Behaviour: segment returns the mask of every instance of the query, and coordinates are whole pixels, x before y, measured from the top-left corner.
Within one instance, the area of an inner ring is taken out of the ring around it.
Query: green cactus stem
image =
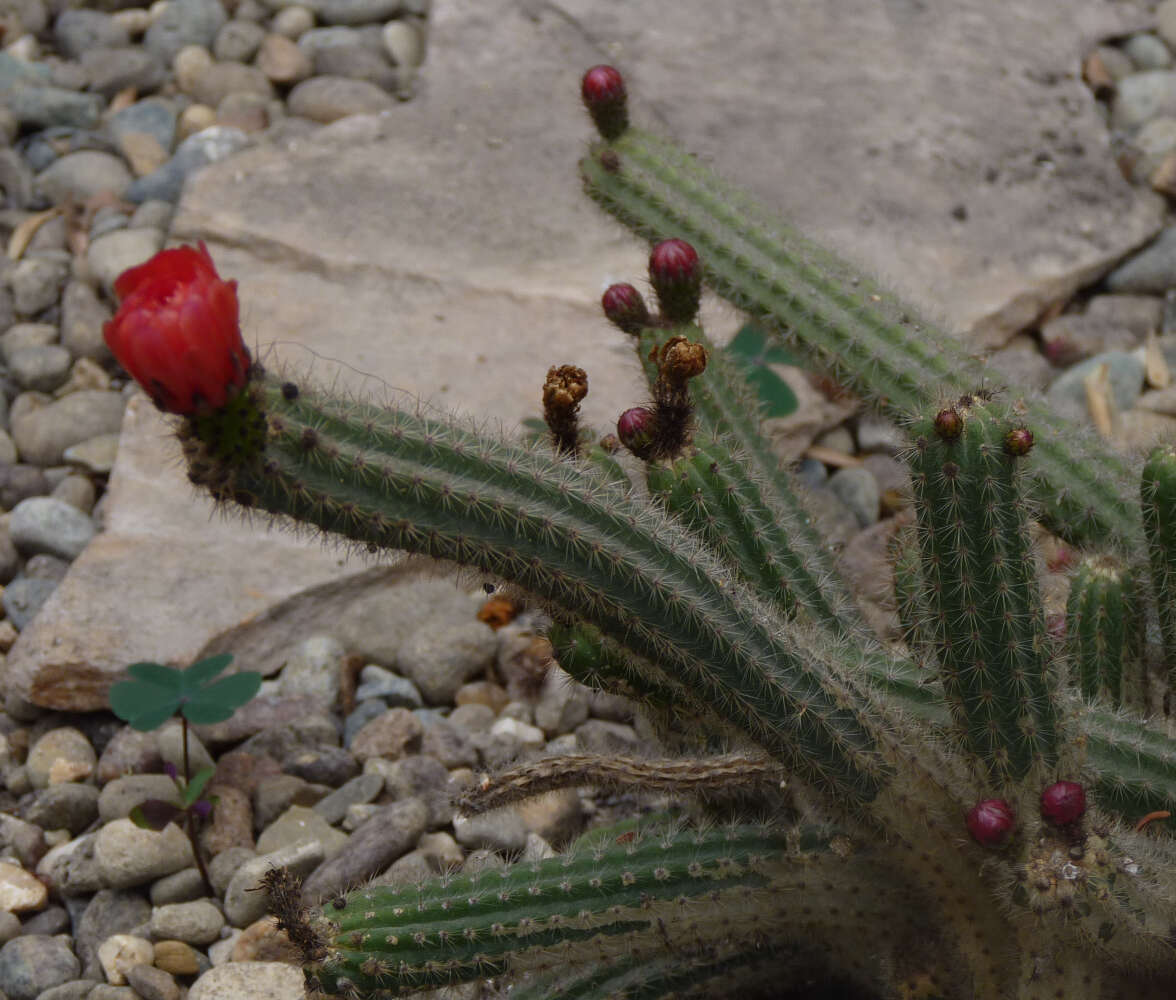
[[[1176,450],[1169,446],[1155,449],[1149,456],[1143,469],[1141,490],[1143,521],[1151,567],[1152,589],[1158,612],[1163,649],[1168,667],[1168,689],[1176,688]]]
[[[666,140],[631,127],[612,143],[596,144],[580,164],[587,193],[630,228],[651,241],[680,236],[698,249],[708,286],[802,349],[854,390],[900,416],[924,411],[945,395],[959,395],[983,384],[988,373],[956,340],[918,317],[916,311],[722,181],[710,170]],[[1025,416],[1040,432],[1034,471],[1044,517],[1066,537],[1137,545],[1141,539],[1138,510],[1128,502],[1133,478],[1129,466],[1095,437],[1053,414],[1042,404],[1030,400]],[[1029,390],[1014,387],[1013,391],[1032,400]]]
[[[888,769],[879,754],[873,720],[848,666],[827,658],[819,666],[808,648],[718,562],[672,522],[602,479],[588,466],[484,436],[453,422],[413,413],[339,401],[305,387],[291,400],[275,379],[255,380],[249,391],[268,418],[269,437],[264,455],[253,461],[225,466],[207,453],[198,437],[187,437],[190,475],[223,499],[289,517],[367,546],[418,552],[467,564],[514,582],[573,616],[583,614],[605,634],[685,683],[720,716],[780,758],[794,773],[829,791],[850,810],[873,800]]]
[[[320,913],[308,913],[295,904],[289,918],[276,911],[284,926],[302,926],[301,938],[313,941],[306,969],[310,984],[327,994],[359,995],[420,989],[508,973],[522,984],[568,996],[598,997],[600,983],[627,977],[661,984],[649,996],[661,996],[674,978],[666,957],[706,979],[725,968],[746,970],[753,952],[777,964],[777,975],[788,975],[778,960],[795,956],[791,948],[763,950],[765,941],[827,942],[826,949],[852,956],[845,968],[873,979],[899,941],[912,946],[934,933],[916,900],[890,884],[874,858],[850,852],[844,836],[800,829],[786,833],[759,826],[720,826],[686,830],[672,825],[643,829],[630,827],[598,832],[556,858],[405,888],[370,886],[326,904]]]
[[[1066,614],[1066,638],[1071,657],[1077,668],[1077,676],[1083,695],[1090,699],[1102,698],[1116,706],[1122,703],[1126,686],[1142,695],[1144,691],[1142,655],[1144,627],[1140,594],[1132,570],[1119,560],[1106,556],[1094,556],[1082,561],[1072,581]]]
[[[963,743],[977,757],[997,784],[1025,777],[1033,765],[1048,766],[1057,760],[1058,719],[1046,648],[1045,627],[1018,468],[1033,438],[1011,421],[1007,408],[971,395],[911,427],[915,443],[910,462],[916,503],[924,582],[924,600],[930,611],[939,676]]]

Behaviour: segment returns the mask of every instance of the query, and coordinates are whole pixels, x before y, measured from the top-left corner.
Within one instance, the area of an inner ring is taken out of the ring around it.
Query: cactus
[[[835,259],[764,216],[671,145],[630,128],[623,79],[600,66],[586,74],[582,93],[606,139],[582,164],[589,191],[647,236],[690,238],[655,249],[650,272],[661,312],[653,316],[631,285],[604,294],[605,314],[628,332],[645,364],[650,398],[627,411],[617,432],[643,466],[644,483],[632,483],[609,448],[594,445],[576,420],[588,376],[571,366],[552,367],[542,393],[551,439],[517,444],[421,408],[348,400],[253,364],[243,387],[231,367],[221,407],[172,389],[172,368],[142,374],[158,403],[184,399],[179,428],[191,478],[225,506],[272,514],[372,549],[409,549],[508,579],[548,613],[554,657],[578,681],[635,698],[679,757],[611,760],[580,754],[524,763],[473,786],[458,806],[475,813],[551,789],[588,784],[674,792],[702,799],[696,817],[614,827],[550,860],[446,877],[405,890],[370,885],[330,899],[306,898],[288,872],[268,876],[271,909],[301,952],[311,989],[354,999],[479,980],[526,998],[768,995],[830,971],[869,995],[963,1000],[1163,996],[1176,970],[1176,844],[1161,818],[1176,808],[1176,747],[1159,725],[1132,715],[1115,702],[1105,632],[1091,688],[1079,644],[1077,680],[1043,616],[1028,523],[1038,513],[1071,534],[1119,543],[1132,572],[1151,543],[1157,621],[1176,605],[1165,567],[1176,561],[1162,469],[1144,477],[1143,512],[1120,492],[1127,466],[1019,393],[986,390],[960,351]],[[775,460],[739,372],[709,342],[695,319],[698,276],[766,321],[812,342],[841,377],[909,422],[916,522],[913,542],[901,542],[906,649],[882,645],[855,608],[793,477]],[[1147,662],[1165,654],[1139,645]]]
[[[1081,563],[1072,581],[1066,615],[1067,639],[1082,695],[1090,699],[1104,699],[1114,705],[1122,704],[1126,687],[1136,694],[1136,700],[1143,701],[1146,693],[1142,659],[1144,618],[1140,592],[1130,566],[1110,556],[1091,556]]]

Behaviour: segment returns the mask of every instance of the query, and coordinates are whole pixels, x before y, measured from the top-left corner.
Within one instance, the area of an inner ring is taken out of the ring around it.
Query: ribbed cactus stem
[[[929,930],[914,899],[892,885],[868,858],[833,851],[829,834],[784,833],[751,826],[688,830],[661,828],[604,831],[555,858],[407,888],[369,886],[329,904],[308,922],[326,948],[306,969],[312,986],[328,994],[359,995],[420,989],[508,973],[524,985],[529,977],[544,985],[540,996],[596,996],[595,985],[646,964],[653,980],[674,978],[668,970],[656,971],[670,957],[703,978],[725,965],[742,968],[758,945],[761,959],[793,958],[762,949],[762,941],[794,938],[838,943],[848,951],[855,939],[859,962],[873,972],[899,939],[914,943]]]
[[[745,565],[745,570],[766,559],[770,565],[766,572],[776,580],[764,593],[774,594],[789,613],[799,606],[809,618],[843,634],[865,634],[862,618],[836,572],[829,549],[817,531],[814,516],[760,428],[759,403],[749,391],[744,374],[724,351],[717,350],[698,325],[643,328],[635,344],[650,384],[658,378],[652,357],[674,336],[684,336],[705,346],[708,352],[707,370],[691,382],[698,442],[727,475],[722,490],[736,492],[740,502],[725,504],[725,518],[747,520],[739,534],[751,539],[758,555]],[[691,523],[713,516],[703,511],[691,518]]]
[[[595,148],[580,164],[587,192],[607,210],[650,241],[679,236],[697,247],[708,286],[806,350],[852,388],[900,415],[923,411],[944,393],[960,394],[983,384],[987,373],[961,343],[919,317],[911,307],[726,184],[709,169],[667,141],[631,127],[613,143]],[[1064,535],[1105,541],[1108,536],[1134,546],[1140,538],[1138,512],[1127,500],[1132,477],[1128,465],[1090,433],[1084,433],[1034,401],[1025,416],[1040,432],[1034,476],[1041,484],[1043,513]],[[612,170],[601,166],[601,149],[607,150]]]
[[[930,611],[940,678],[962,740],[997,783],[1024,777],[1035,763],[1047,765],[1056,760],[1059,737],[1054,690],[1046,650],[1045,631],[1019,469],[1023,436],[1003,406],[969,396],[956,407],[912,426],[915,443],[910,462],[917,509],[926,603]]]
[[[1106,556],[1094,556],[1083,561],[1073,579],[1066,614],[1066,638],[1082,693],[1087,699],[1104,698],[1117,707],[1125,695],[1125,686],[1137,692],[1143,692],[1142,660],[1143,624],[1141,598],[1133,572],[1122,561]]]
[[[1143,521],[1151,567],[1152,587],[1158,611],[1162,643],[1168,670],[1168,688],[1176,687],[1176,449],[1166,446],[1153,450],[1143,468],[1141,492]]]
[[[414,551],[466,564],[515,582],[571,615],[582,615],[638,656],[681,678],[718,715],[779,756],[785,766],[831,792],[849,809],[873,799],[887,770],[877,752],[872,718],[852,677],[836,675],[836,662],[816,662],[761,602],[674,523],[602,479],[589,466],[480,435],[451,421],[335,400],[306,387],[290,400],[275,380],[263,379],[250,388],[268,419],[269,435],[264,453],[248,462],[224,467],[202,452],[200,440],[188,438],[191,475],[223,498],[291,518],[367,546]]]

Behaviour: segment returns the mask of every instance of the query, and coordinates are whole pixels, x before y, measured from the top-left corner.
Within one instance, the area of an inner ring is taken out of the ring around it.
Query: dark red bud
[[[583,77],[581,91],[583,101],[602,137],[610,141],[617,139],[628,128],[627,95],[624,80],[618,70],[609,65],[599,65],[588,70]]]
[[[652,442],[656,417],[653,411],[647,407],[632,407],[622,413],[617,422],[617,436],[622,444],[639,457]]]
[[[698,311],[701,294],[702,269],[698,254],[690,244],[680,239],[669,239],[656,244],[650,254],[649,267],[650,279],[657,297],[662,317],[672,323],[687,323],[694,319]]]
[[[934,428],[937,436],[942,440],[949,441],[958,439],[963,429],[963,420],[959,412],[953,408],[945,408],[937,413],[934,422]]]
[[[1059,781],[1044,789],[1041,796],[1041,810],[1043,818],[1049,823],[1060,826],[1070,824],[1082,817],[1086,807],[1086,797],[1083,785],[1072,781]]]
[[[606,317],[616,326],[624,332],[635,335],[650,324],[650,315],[645,302],[639,291],[632,284],[618,283],[610,286],[602,296],[602,306]]]
[[[1014,456],[1024,456],[1032,449],[1034,442],[1033,433],[1027,428],[1022,427],[1012,429],[1004,437],[1004,448],[1007,454]]]
[[[975,841],[984,847],[999,847],[1004,845],[1011,836],[1015,822],[1013,810],[1009,803],[1002,799],[987,799],[979,802],[968,812],[966,819],[967,828]]]

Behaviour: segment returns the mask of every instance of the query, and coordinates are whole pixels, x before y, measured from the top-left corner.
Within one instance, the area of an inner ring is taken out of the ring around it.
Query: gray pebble
[[[396,801],[412,798],[417,798],[424,802],[429,812],[429,827],[434,828],[445,825],[451,820],[453,813],[448,770],[436,759],[421,754],[397,761],[377,760],[369,761],[365,767],[365,771],[383,776],[386,797]]]
[[[307,901],[314,903],[376,875],[414,847],[419,838],[428,828],[429,810],[420,799],[407,799],[384,807],[356,830],[340,850],[316,869],[304,883],[303,888]]]
[[[96,834],[85,834],[80,837],[49,850],[36,866],[37,875],[68,903],[71,897],[94,893],[104,887],[95,856]]]
[[[173,976],[164,970],[145,964],[139,964],[131,967],[126,973],[127,982],[142,1000],[180,1000],[181,991]]]
[[[90,271],[108,293],[112,293],[115,280],[126,270],[146,261],[162,248],[164,238],[161,231],[146,228],[114,230],[90,241],[86,258]],[[147,178],[140,178],[135,181],[136,185]]]
[[[871,413],[865,413],[858,419],[856,431],[858,449],[863,452],[882,452],[893,455],[900,453],[907,447],[907,439],[905,433],[890,419]]]
[[[59,584],[55,581],[18,576],[7,585],[0,600],[7,617],[18,631],[23,630],[53,594]]]
[[[151,913],[151,906],[139,893],[122,890],[103,889],[94,895],[77,924],[76,936],[78,955],[87,969],[97,965],[97,950],[102,941],[113,934],[126,933],[148,921]]]
[[[227,22],[218,32],[212,46],[213,55],[219,61],[245,63],[253,58],[266,34],[265,28],[256,23],[235,18]]]
[[[79,93],[65,88],[26,80],[5,81],[0,72],[0,98],[6,105],[8,110],[22,125],[34,128],[68,127],[83,128],[94,127],[99,121],[105,103],[100,95]],[[12,58],[8,53],[0,52],[0,57]]]
[[[453,821],[454,836],[459,844],[470,850],[485,848],[508,853],[522,850],[525,845],[528,831],[525,822],[514,807],[507,807],[476,816],[456,816]]]
[[[342,672],[347,653],[341,643],[331,636],[312,636],[299,643],[285,663],[279,677],[279,690],[284,695],[308,695],[314,697],[326,709],[330,709],[338,699]]]
[[[198,868],[190,867],[163,877],[152,883],[149,892],[150,902],[156,907],[193,901],[205,897],[207,889]]]
[[[47,494],[50,490],[50,486],[42,468],[27,464],[0,465],[0,507],[12,509],[25,498]],[[21,445],[17,442],[18,450]]]
[[[349,806],[371,802],[383,791],[384,781],[381,775],[368,773],[356,776],[319,801],[313,808],[328,823],[334,825],[342,820]]]
[[[636,731],[631,725],[599,719],[589,719],[575,730],[577,740],[583,752],[603,755],[628,754],[639,748],[642,742]]]
[[[840,469],[829,478],[828,487],[853,513],[860,527],[864,528],[876,523],[879,517],[880,490],[877,481],[869,470],[863,467]]]
[[[4,190],[10,206],[19,210],[31,209],[39,203],[40,197],[35,188],[35,177],[32,167],[14,148],[0,149],[0,185]]]
[[[389,20],[398,14],[401,6],[401,0],[307,0],[306,6],[310,7],[323,23],[330,25],[361,25]]]
[[[67,942],[58,936],[26,935],[7,942],[0,950],[0,987],[11,1000],[33,1000],[46,990],[78,978],[82,967]]]
[[[1133,74],[1120,80],[1112,106],[1111,123],[1113,128],[1133,132],[1148,120],[1162,116],[1176,115],[1176,72],[1168,70],[1151,70]]]
[[[83,150],[65,154],[37,175],[37,186],[45,196],[55,203],[63,202],[69,198],[81,202],[101,194],[109,193],[122,198],[132,180],[131,172],[122,159],[109,153],[92,150]]]
[[[51,255],[26,257],[16,264],[8,276],[17,315],[31,316],[56,303],[69,276],[70,266],[68,253],[56,252]]]
[[[218,895],[223,897],[227,888],[236,872],[248,861],[258,856],[254,850],[241,846],[235,846],[218,853],[208,864],[209,879]]]
[[[213,903],[205,898],[192,901],[157,906],[153,911],[150,920],[150,932],[155,939],[174,939],[198,946],[206,945],[217,939],[225,922],[225,917]]]
[[[257,67],[237,62],[216,62],[197,74],[192,84],[190,92],[197,102],[216,108],[231,94],[254,94],[268,99],[273,96],[273,88],[263,72]]]
[[[175,800],[178,793],[174,781],[165,774],[129,774],[107,782],[102,788],[98,798],[98,813],[104,823],[128,816],[133,808],[148,799]]]
[[[23,389],[44,392],[51,392],[64,384],[69,375],[72,361],[69,351],[60,345],[53,344],[36,347],[29,347],[13,352],[9,360],[9,370]]]
[[[215,767],[215,762],[199,737],[189,729],[187,737],[187,753],[185,754],[184,728],[179,719],[171,719],[163,724],[156,732],[157,743],[162,761],[172,763],[182,775],[186,756],[192,775],[207,767]]]
[[[354,756],[344,748],[332,746],[322,746],[313,748],[301,749],[284,758],[281,762],[284,771],[311,783],[334,788],[343,784],[358,774],[360,770],[360,765]]]
[[[349,747],[356,734],[369,722],[385,713],[389,707],[383,700],[369,699],[360,702],[355,709],[345,718],[343,738],[345,747]]]
[[[0,910],[0,945],[20,935],[23,931],[22,924],[20,918],[14,913],[8,910]]]
[[[307,841],[244,861],[230,879],[224,893],[225,916],[233,927],[246,927],[264,915],[269,901],[267,892],[261,890],[261,882],[266,873],[273,868],[287,867],[294,875],[303,876],[308,875],[321,865],[324,859],[324,846],[317,841]]]
[[[1097,355],[1069,369],[1056,379],[1046,393],[1046,401],[1058,412],[1065,416],[1085,422],[1089,420],[1089,414],[1084,379],[1103,363],[1108,366],[1109,383],[1114,404],[1120,412],[1132,409],[1142,393],[1144,378],[1144,363],[1136,354],[1119,351],[1109,351]]]
[[[177,119],[177,113],[171,102],[161,97],[148,97],[112,114],[106,125],[108,133],[117,141],[124,135],[135,133],[147,134],[154,138],[163,149],[170,152],[175,147]]]
[[[497,648],[497,637],[493,629],[481,622],[473,620],[454,624],[439,623],[420,628],[407,639],[398,653],[396,668],[415,683],[426,702],[434,704],[450,704],[458,687],[485,670],[493,661]]]
[[[90,49],[126,46],[131,42],[126,28],[108,14],[97,10],[81,9],[67,9],[58,16],[53,27],[54,38],[61,53],[71,59],[79,59]]]
[[[33,915],[24,922],[23,933],[28,934],[51,934],[70,933],[72,923],[69,911],[63,906],[52,905]]]
[[[99,790],[94,786],[72,782],[61,782],[39,791],[25,810],[25,819],[47,830],[67,829],[71,836],[77,836],[97,818]]]
[[[408,20],[397,20],[386,24],[382,31],[382,38],[385,49],[396,66],[413,68],[418,67],[424,61],[424,41],[422,32],[418,25]]]
[[[1105,280],[1106,287],[1113,292],[1123,292],[1153,294],[1162,294],[1176,285],[1176,226],[1166,226],[1157,239],[1129,258],[1113,270]]]
[[[92,520],[86,515],[69,504],[51,497],[34,497],[23,501],[12,511],[9,526],[12,542],[25,554],[46,553],[71,560],[77,557],[96,533]]]
[[[828,471],[824,463],[812,458],[805,458],[800,463],[797,469],[797,475],[802,485],[810,489],[814,489],[822,486],[828,481]]]
[[[10,850],[25,869],[35,869],[44,857],[48,850],[43,831],[38,827],[14,816],[0,812],[0,845]]]
[[[126,228],[129,218],[127,214],[116,209],[112,206],[104,206],[95,215],[89,233],[91,239],[97,238],[108,232]]]
[[[55,486],[51,494],[52,498],[60,500],[67,503],[84,514],[89,515],[94,507],[96,496],[95,488],[91,479],[84,475],[70,474]]]
[[[111,311],[90,284],[72,279],[65,287],[61,305],[61,343],[74,356],[103,361],[110,357],[110,353],[104,342],[102,332],[104,323],[111,318]]]
[[[82,59],[82,65],[87,77],[89,90],[110,99],[121,91],[131,87],[142,93],[149,93],[157,89],[167,80],[168,72],[164,63],[156,54],[141,48],[123,47],[98,49],[86,53]]]
[[[167,163],[149,175],[135,179],[127,189],[126,198],[134,203],[152,199],[175,202],[188,174],[208,164],[225,158],[248,144],[248,136],[240,129],[224,126],[212,126],[190,136],[181,143]]]
[[[292,40],[296,40],[314,27],[314,14],[305,6],[289,6],[283,8],[275,13],[270,23],[271,30],[275,33]]]
[[[297,84],[287,97],[287,105],[290,113],[321,123],[329,123],[354,114],[373,113],[392,109],[396,104],[395,99],[378,86],[365,80],[354,80],[336,76],[317,76]]]
[[[78,979],[50,988],[39,995],[38,1000],[84,1000],[93,988],[98,984],[94,979]]]
[[[87,996],[87,1000],[140,1000],[139,996],[131,986],[125,985],[114,985],[103,982],[95,986]]]
[[[11,355],[18,350],[28,347],[48,345],[57,338],[57,329],[52,323],[14,323],[0,338],[0,355],[6,365],[11,363]]]
[[[1137,69],[1142,70],[1166,69],[1172,65],[1172,53],[1161,38],[1149,32],[1140,32],[1128,38],[1122,45],[1123,52],[1130,58]]]
[[[168,65],[181,49],[188,45],[211,46],[218,32],[228,19],[225,10],[217,0],[174,0],[149,27],[144,38],[144,45]]]
[[[394,672],[375,664],[369,664],[362,669],[360,675],[360,683],[355,693],[356,701],[361,703],[369,699],[379,699],[388,707],[402,707],[414,709],[423,707],[423,701],[419,690],[412,681]]]
[[[298,40],[298,45],[301,50],[313,58],[319,49],[332,46],[354,46],[364,44],[364,36],[359,32],[351,28],[339,26],[332,27],[313,28],[304,32]]]
[[[170,222],[175,207],[167,202],[160,200],[148,200],[138,206],[128,223],[128,228],[151,228],[166,230]]]
[[[400,76],[398,71],[383,53],[362,45],[330,46],[318,49],[314,57],[314,73],[321,77],[336,77],[367,81],[387,92],[395,92],[399,86]]]
[[[445,719],[439,719],[437,723],[426,728],[422,739],[421,753],[439,761],[448,769],[460,767],[476,767],[479,761],[477,750],[468,736],[462,731]]]

